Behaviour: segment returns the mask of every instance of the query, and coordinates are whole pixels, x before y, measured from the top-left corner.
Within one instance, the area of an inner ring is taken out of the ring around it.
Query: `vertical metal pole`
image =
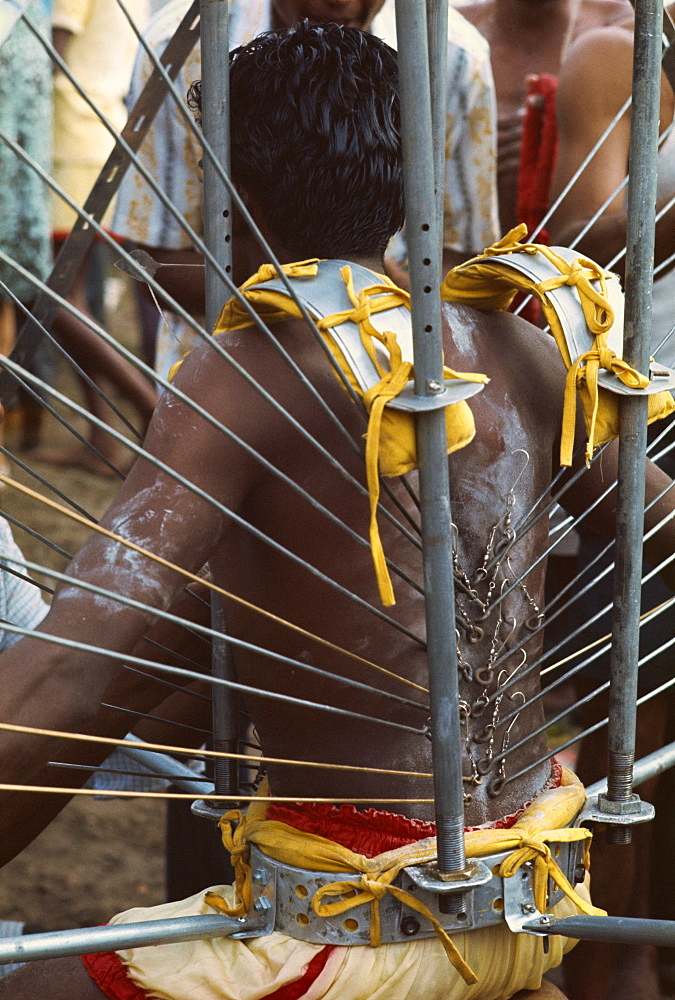
[[[448,0],[426,0],[427,10],[428,47],[429,51],[433,154],[436,203],[437,230],[440,258],[442,263],[443,243],[443,227],[445,184],[445,161],[447,102],[448,10]]]
[[[461,770],[461,754],[452,549],[450,498],[444,408],[417,413],[417,442],[419,466],[431,716],[435,804],[438,845],[438,868],[443,872],[456,872],[465,869],[463,792]],[[442,361],[442,332],[439,290],[440,276],[433,161],[425,152],[431,149],[431,113],[425,0],[396,0],[396,13],[402,118],[406,211],[406,236],[409,250],[415,366],[415,393],[425,398],[443,392]]]
[[[229,79],[228,0],[201,0],[202,122],[203,134],[210,144],[221,164],[229,171]],[[203,207],[205,243],[225,272],[231,274],[231,203],[229,193],[209,159],[205,155],[203,164],[204,180],[204,200]],[[211,330],[228,295],[226,288],[212,266],[206,263],[206,329]]]
[[[213,750],[224,752],[236,753],[238,746],[239,725],[238,694],[222,685],[214,685],[212,692]],[[214,765],[214,784],[216,794],[229,795],[237,794],[239,785],[237,760],[228,758],[220,759],[216,758]],[[230,644],[223,639],[212,639],[212,676],[222,679],[237,680]],[[226,631],[226,623],[220,599],[217,594],[212,594],[211,613],[212,628],[224,635]]]
[[[637,685],[638,677],[640,593],[647,430],[647,398],[621,397],[616,569],[615,574],[608,747],[609,751],[607,800],[628,812],[634,811],[636,797],[631,795],[635,742]],[[631,125],[626,272],[626,300],[624,358],[641,372],[648,372],[651,334],[651,298],[653,277],[658,125],[660,103],[662,0],[636,0],[633,78],[633,109]],[[629,826],[610,828],[613,843],[629,843],[631,830]]]
[[[229,67],[228,0],[201,0],[202,127],[204,135],[221,164],[229,171]],[[204,157],[204,195],[203,210],[205,243],[226,273],[231,273],[231,199],[210,158]],[[238,699],[236,693],[218,684],[213,690],[213,744],[215,750],[236,752],[238,736]],[[206,327],[211,331],[228,294],[226,288],[212,266],[206,263]],[[220,794],[236,794],[238,787],[238,771],[235,760],[216,760],[214,768],[215,791]],[[212,671],[214,676],[225,679],[236,679],[230,645],[225,641],[213,640]],[[212,625],[218,631],[225,634],[226,626],[222,605],[214,594],[212,600]]]

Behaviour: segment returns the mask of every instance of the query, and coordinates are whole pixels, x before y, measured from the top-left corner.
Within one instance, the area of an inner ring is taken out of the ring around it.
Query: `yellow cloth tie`
[[[450,961],[467,983],[477,982],[476,977],[460,955],[449,936],[428,908],[410,893],[391,883],[405,866],[435,861],[436,857],[436,839],[431,837],[369,859],[327,839],[266,818],[267,803],[253,801],[245,814],[238,810],[227,812],[220,821],[223,843],[230,853],[235,873],[235,884],[239,903],[231,908],[220,895],[211,892],[206,895],[206,903],[228,916],[244,916],[250,908],[251,884],[248,844],[255,843],[268,856],[282,863],[312,871],[356,873],[360,877],[324,885],[314,893],[311,904],[318,916],[338,915],[361,905],[370,904],[370,944],[377,947],[381,940],[379,902],[387,892],[431,921]],[[564,767],[561,786],[541,793],[510,829],[493,829],[470,831],[465,834],[466,856],[472,858],[508,851],[512,852],[500,867],[500,875],[511,878],[528,860],[534,863],[535,902],[540,912],[547,910],[548,877],[586,914],[605,914],[578,895],[558,866],[548,844],[585,840],[587,844],[584,863],[588,868],[588,849],[592,835],[588,829],[567,827],[585,801],[585,792],[578,778]],[[262,795],[268,795],[266,783],[261,790]],[[341,896],[339,900],[329,902],[330,896]]]
[[[607,345],[607,336],[614,322],[614,313],[607,296],[607,272],[595,262],[585,257],[578,257],[570,263],[549,246],[521,242],[528,228],[521,223],[481,255],[449,271],[441,287],[441,297],[445,300],[473,306],[485,310],[506,310],[518,291],[532,294],[540,301],[562,358],[568,370],[564,397],[560,457],[561,465],[571,465],[576,424],[576,390],[581,394],[587,433],[586,461],[590,461],[595,448],[619,434],[617,396],[597,384],[600,368],[613,372],[627,387],[645,388],[650,380],[617,356]],[[548,293],[567,284],[576,288],[587,327],[595,339],[592,348],[577,358],[571,358],[563,327]],[[560,274],[539,283],[523,274],[500,267],[491,259],[519,252],[543,255]],[[648,423],[666,416],[675,410],[675,405],[669,391],[649,396]]]
[[[353,308],[324,318],[317,325],[324,334],[348,320],[359,326],[361,342],[381,377],[380,381],[363,393],[363,402],[369,417],[366,439],[366,472],[370,504],[369,537],[380,597],[384,607],[396,603],[377,524],[377,509],[380,493],[379,474],[387,474],[388,469],[381,470],[381,457],[383,452],[382,425],[386,404],[398,396],[414,376],[414,367],[410,361],[403,361],[396,335],[389,331],[380,331],[371,323],[371,315],[400,306],[410,309],[410,294],[396,286],[388,279],[365,288],[357,295],[354,289],[352,272],[350,266],[345,266],[340,272]],[[484,383],[488,381],[487,376],[476,373],[458,373],[444,366],[442,375],[448,379],[457,378]],[[360,392],[351,370],[334,344],[334,353],[352,386]],[[374,341],[382,343],[389,357],[389,370],[384,369],[377,356]],[[448,430],[449,450],[455,450]],[[395,417],[401,422],[402,415],[397,413]]]
[[[478,978],[465,961],[445,930],[427,906],[409,892],[391,884],[403,865],[399,865],[377,875],[361,874],[359,881],[344,881],[326,884],[316,891],[312,900],[312,907],[317,915],[327,917],[344,913],[356,907],[367,903],[371,903],[370,936],[370,945],[375,948],[381,944],[381,933],[379,907],[379,901],[388,893],[429,920],[442,944],[448,959],[467,984],[478,983]],[[333,903],[322,902],[326,897],[335,896],[344,897],[347,893],[347,897]]]

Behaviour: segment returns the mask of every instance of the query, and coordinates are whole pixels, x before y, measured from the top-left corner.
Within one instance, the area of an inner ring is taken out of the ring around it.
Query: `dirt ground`
[[[132,905],[157,903],[164,899],[164,867],[163,836],[165,804],[147,800],[120,801],[83,798],[72,801],[55,821],[17,858],[0,870],[0,919],[22,920],[50,930],[104,923],[114,912]],[[19,493],[17,489],[6,485],[0,492],[0,510],[21,520],[71,554],[77,551],[89,529]],[[117,487],[115,482],[78,469],[33,462],[29,452],[15,453],[61,491],[97,518],[105,510]],[[129,289],[113,277],[115,308],[110,310],[110,330],[134,350],[138,344],[135,310]],[[68,560],[22,530],[14,528],[15,537],[29,560],[63,571]],[[50,416],[43,432],[43,444],[51,447],[68,444],[66,433]],[[40,493],[62,501],[13,462],[9,475]],[[5,446],[15,451],[18,439],[17,420],[9,420],[5,433]],[[57,386],[80,400],[82,396],[74,383],[60,370]],[[87,428],[81,417],[74,421],[82,431]]]

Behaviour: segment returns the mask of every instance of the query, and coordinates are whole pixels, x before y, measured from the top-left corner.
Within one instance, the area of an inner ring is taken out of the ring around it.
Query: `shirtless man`
[[[571,44],[588,31],[613,24],[627,16],[631,8],[627,0],[471,0],[458,6],[461,12],[489,41],[497,99],[498,121],[498,187],[500,220],[504,233],[522,220],[516,218],[516,200],[523,120],[529,75],[546,73],[558,76]]]
[[[426,685],[423,603],[415,586],[396,578],[396,604],[382,618],[369,549],[316,506],[319,502],[362,538],[367,537],[368,502],[330,459],[364,483],[364,464],[304,382],[279,357],[281,345],[355,441],[364,434],[361,414],[339,384],[321,348],[298,319],[283,319],[272,326],[272,340],[254,326],[216,334],[215,341],[324,447],[321,453],[208,343],[197,347],[178,370],[173,392],[163,394],[146,439],[148,457],[139,459],[101,524],[171,563],[195,572],[208,560],[216,584],[251,603],[227,600],[226,615],[231,634],[261,649],[236,649],[237,677],[255,691],[246,698],[266,755],[311,762],[431,771],[424,699],[409,684]],[[467,822],[475,826],[514,813],[552,781],[544,734],[527,737],[543,722],[540,701],[523,708],[514,723],[504,718],[538,690],[537,671],[524,675],[486,720],[484,698],[505,681],[490,668],[493,644],[511,648],[539,615],[545,566],[539,565],[501,605],[494,601],[505,585],[530,565],[547,541],[547,526],[541,522],[486,574],[483,560],[501,546],[510,528],[547,488],[562,409],[564,373],[550,340],[512,314],[485,314],[447,304],[444,308],[445,362],[460,370],[489,373],[492,381],[472,402],[477,438],[449,458],[457,536],[457,576],[466,584],[457,601],[466,626],[458,632],[466,737]],[[234,55],[231,76],[233,178],[283,263],[323,256],[381,272],[386,242],[401,223],[402,187],[394,54],[373,36],[338,26],[306,27],[262,38]],[[71,564],[72,584],[61,587],[41,631],[104,646],[124,655],[181,585],[180,573],[96,532]],[[49,727],[79,726],[94,712],[115,668],[105,659],[30,638],[0,657],[3,718]],[[433,820],[430,778],[315,768],[270,764],[269,783],[277,796],[359,800],[359,808],[388,799],[400,815],[385,821]],[[98,1000],[116,990],[94,984],[76,958],[28,966],[0,986],[2,1000],[40,995],[48,989],[52,1000]],[[437,961],[439,942],[417,950],[412,966],[390,959],[391,969],[377,996],[464,997],[467,991],[453,969],[430,980],[426,966]],[[36,739],[5,732],[0,740],[1,779],[26,781],[49,748]],[[384,497],[393,519],[380,518],[385,554],[414,581],[421,581],[420,553],[395,523],[401,513]],[[565,495],[572,511],[585,509],[615,468],[611,450]],[[560,996],[543,986],[531,960],[520,983],[504,979],[490,997]],[[504,663],[510,676],[538,655],[539,635]],[[141,603],[146,611],[77,588],[85,580]],[[662,529],[649,544],[652,557],[675,547],[675,526]],[[415,518],[411,497],[397,479],[391,483],[395,499]],[[611,530],[613,512],[610,500],[593,514],[597,527]],[[657,468],[649,467],[649,497],[670,482]],[[245,444],[247,449],[195,412],[195,402]],[[199,496],[154,464],[153,457],[200,489]],[[500,770],[491,756],[525,738]],[[345,949],[336,958],[350,963],[359,949]],[[269,693],[305,699],[280,704]],[[490,951],[490,968],[501,977],[502,967]],[[483,776],[472,765],[481,756],[488,764]],[[320,706],[333,706],[353,715],[329,714]],[[289,478],[280,479],[251,449]],[[371,692],[350,686],[355,679],[373,686]],[[303,667],[319,667],[325,674],[304,674]],[[358,996],[369,995],[354,973]],[[300,483],[313,502],[289,484]],[[482,632],[473,625],[483,610]],[[262,649],[290,658],[283,663]],[[524,363],[503,364],[504,355]]]

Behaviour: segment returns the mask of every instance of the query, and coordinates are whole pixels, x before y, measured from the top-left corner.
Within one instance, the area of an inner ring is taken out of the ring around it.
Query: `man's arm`
[[[102,702],[90,722],[81,729],[85,735],[122,739],[131,728],[141,739],[173,745],[197,746],[201,741],[193,728],[179,728],[160,721],[166,719],[206,728],[210,726],[210,702],[176,690],[166,697],[167,687],[159,670],[156,674],[122,669],[102,697]],[[94,769],[115,749],[111,744],[60,738],[48,739],[26,734],[21,761],[26,769],[39,759],[41,764],[32,774],[31,784],[79,789],[88,778],[90,771],[77,768],[60,768],[43,763],[49,759]],[[27,792],[3,793],[0,814],[0,867],[23,850],[51,821],[69,801],[70,795]],[[133,655],[159,663],[189,668],[198,672],[208,672],[210,667],[210,643],[195,632],[160,620],[133,650]],[[183,589],[170,609],[172,614],[206,626],[211,625],[207,590],[199,585],[192,585],[187,591]],[[172,674],[171,682],[204,689],[204,682],[189,683],[189,679]],[[134,713],[155,715],[157,721],[143,720],[134,725]]]
[[[119,653],[114,659],[30,637],[0,656],[0,720],[44,728],[80,730],[90,723],[125,654],[129,653],[147,631],[157,608],[167,609],[187,580],[177,570],[93,531],[67,571],[74,582],[60,585],[49,613],[38,632]],[[148,458],[140,458],[100,524],[163,560],[197,574],[221,540],[227,518],[207,500],[160,469]],[[146,439],[145,450],[216,501],[235,511],[240,507],[259,473],[258,464],[190,407],[166,391],[157,409]],[[179,371],[174,384],[250,444],[270,449],[278,434],[271,416],[260,415],[259,397],[240,379],[233,379],[230,366],[216,355],[210,343],[197,347]],[[0,735],[0,775],[4,781],[25,781],[44,761],[50,749],[24,737],[6,732]],[[78,579],[141,603],[140,610],[77,587]],[[254,349],[265,364],[270,360],[257,340]]]
[[[572,48],[562,69],[557,94],[557,109],[560,141],[558,162],[551,194],[552,202],[558,197],[595,144],[616,116],[631,93],[633,45],[631,32],[622,27],[610,27],[586,33]],[[630,111],[626,111],[610,133],[555,212],[550,223],[553,244],[568,245],[577,237],[588,221],[614,193],[627,174],[630,136]],[[625,204],[627,191],[625,187],[610,203],[602,216],[579,242],[577,249],[602,264],[606,264],[625,247],[627,218]],[[662,261],[675,250],[675,211],[670,211],[656,226],[656,263]],[[665,80],[662,86],[661,119],[665,126],[673,117],[672,94]],[[623,273],[623,261],[615,270]]]

